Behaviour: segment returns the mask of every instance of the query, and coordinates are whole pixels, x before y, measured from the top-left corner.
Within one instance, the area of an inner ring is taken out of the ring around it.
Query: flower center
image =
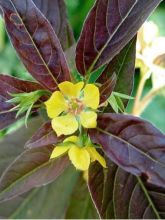
[[[71,99],[68,104],[69,105],[68,112],[74,115],[76,115],[80,114],[84,107],[84,104],[80,100],[76,98],[77,99]]]

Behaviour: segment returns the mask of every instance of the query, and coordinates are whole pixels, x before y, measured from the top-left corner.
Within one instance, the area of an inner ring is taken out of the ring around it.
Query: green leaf
[[[19,106],[15,106],[17,107],[13,109],[15,110],[19,110],[18,111],[16,115],[16,119],[17,118],[22,114],[27,111],[27,107],[26,106],[24,107],[25,106],[21,107],[18,105]]]
[[[58,219],[65,218],[65,213],[73,191],[76,184],[77,184],[77,180],[79,176],[79,173],[75,171],[75,167],[68,167],[64,172],[59,178],[52,183],[47,186],[41,187],[37,189],[32,190],[23,200],[21,204],[14,210],[12,214],[10,214],[9,218],[20,219],[51,219],[49,218]]]
[[[114,95],[111,95],[108,99],[108,101],[113,110],[117,113],[119,112],[118,104]]]
[[[29,193],[22,196],[6,202],[1,203],[0,208],[0,212],[5,218],[24,219],[59,219],[64,218],[66,209],[67,209],[68,205],[68,201],[70,201],[70,198],[76,184],[79,176],[79,172],[75,172],[75,168],[71,166],[71,167],[67,168],[61,176],[56,180],[52,183],[46,186],[40,187],[36,189],[31,190]]]
[[[134,97],[126,95],[126,94],[121,93],[117,92],[113,92],[114,95],[123,99],[128,99],[129,100],[134,99]]]
[[[134,83],[135,62],[136,48],[136,35],[111,61],[107,64],[107,66],[102,74],[98,80],[98,82],[102,84],[103,85],[112,77],[114,73],[116,74],[116,78],[115,83],[113,90],[114,91],[118,93],[124,94],[130,96],[132,92]],[[128,100],[124,100],[124,105],[127,106],[128,102]]]
[[[89,83],[95,83],[101,75],[103,72],[105,68],[105,66],[103,66],[101,67],[92,73],[89,79]]]
[[[87,184],[83,177],[81,176],[78,181],[70,199],[70,203],[66,212],[65,219],[99,219],[99,217],[91,199],[87,186]]]
[[[38,103],[36,102],[40,101],[37,106],[37,108],[42,106],[42,101],[41,97],[45,96],[49,94],[48,91],[44,90],[37,90],[37,91],[26,93],[10,93],[9,95],[13,97],[15,98],[13,98],[8,100],[7,102],[17,106],[9,110],[10,112],[13,111],[17,111],[16,118],[17,118],[21,115],[26,112],[25,119],[25,124],[27,127],[27,121],[33,108],[36,108],[35,103]]]
[[[15,104],[15,102],[19,100],[21,98],[14,97],[12,103],[8,101],[11,97],[12,96],[8,94],[28,93],[34,92],[34,91],[38,90],[42,90],[43,88],[42,86],[35,82],[33,82],[17,79],[17,78],[6,75],[4,75],[0,74],[0,85],[1,83],[0,90],[0,129],[4,129],[5,128],[16,121],[16,112],[14,112]],[[25,97],[25,101],[26,99],[28,97]],[[14,110],[13,111],[13,112],[10,111]]]
[[[26,113],[25,120],[25,125],[27,128],[27,122],[31,112],[33,105],[33,103],[29,108]]]
[[[117,96],[115,97],[117,102],[118,107],[121,112],[124,112],[125,110],[124,104],[120,97]]]

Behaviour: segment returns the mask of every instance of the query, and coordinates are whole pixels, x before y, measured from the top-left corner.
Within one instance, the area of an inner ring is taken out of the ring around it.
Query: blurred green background
[[[0,72],[14,76],[24,79],[31,79],[31,76],[28,74],[16,55],[14,50],[10,43],[4,28],[3,20],[0,18]],[[68,9],[68,13],[69,19],[73,28],[74,32],[75,39],[77,40],[80,34],[83,23],[86,16],[89,10],[92,6],[95,0],[66,0],[66,4]],[[160,129],[165,132],[165,100],[163,96],[159,95],[154,98],[154,99],[147,108],[142,115],[142,117],[150,121],[156,125]],[[165,36],[165,2],[163,2],[155,11],[149,19],[153,21],[158,25],[160,32],[160,36]],[[7,134],[19,127],[22,122],[21,122],[1,132],[0,135],[2,137]],[[136,94],[136,90],[139,80],[140,73],[137,69],[135,80],[135,86],[133,94],[134,95]],[[145,93],[151,89],[152,85],[151,79],[148,79],[145,88]],[[131,113],[132,104],[132,100],[128,107],[127,111]]]

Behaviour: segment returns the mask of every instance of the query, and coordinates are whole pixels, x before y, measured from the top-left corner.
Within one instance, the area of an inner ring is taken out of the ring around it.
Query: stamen
[[[80,100],[76,98],[77,99],[71,99],[69,103],[68,102],[69,107],[68,112],[76,116],[77,115],[81,113],[81,112],[84,108],[84,104]]]

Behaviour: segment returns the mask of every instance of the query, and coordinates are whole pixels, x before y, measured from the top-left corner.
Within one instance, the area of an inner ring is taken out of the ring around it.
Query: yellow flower
[[[85,83],[81,82],[74,84],[70,82],[66,81],[58,85],[60,91],[55,91],[47,102],[45,102],[46,107],[48,116],[52,119],[52,127],[57,134],[57,136],[64,135],[69,135],[74,133],[78,128],[80,124],[85,128],[95,128],[97,125],[97,116],[96,111],[99,106],[100,98],[99,89],[93,84],[87,84],[84,88],[84,84]]]
[[[84,171],[88,170],[90,163],[94,161],[98,161],[105,169],[106,167],[106,163],[104,158],[100,155],[92,144],[87,144],[87,145],[82,147],[79,143],[80,141],[80,139],[76,136],[72,136],[70,137],[65,139],[63,143],[65,145],[56,146],[52,153],[51,158],[52,159],[56,158],[68,152],[69,159],[70,159],[72,163],[76,168],[76,169]],[[68,143],[68,144],[65,143],[69,142]]]

